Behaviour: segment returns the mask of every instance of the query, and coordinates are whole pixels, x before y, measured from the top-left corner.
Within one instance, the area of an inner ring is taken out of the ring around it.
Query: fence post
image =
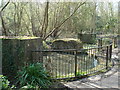
[[[75,52],[75,78],[77,75],[77,49]]]
[[[114,45],[114,48],[116,48],[117,44],[117,37],[114,37],[114,43],[113,41]]]
[[[99,52],[100,43],[100,39],[98,39],[98,50]]]
[[[111,61],[112,53],[112,45],[110,45],[109,56],[110,61]]]
[[[106,48],[107,48],[106,53],[106,69],[108,69],[108,47],[109,49],[108,45]]]
[[[102,38],[101,38],[99,39],[98,39],[98,50],[99,52],[101,48],[99,48],[100,47],[102,47]]]

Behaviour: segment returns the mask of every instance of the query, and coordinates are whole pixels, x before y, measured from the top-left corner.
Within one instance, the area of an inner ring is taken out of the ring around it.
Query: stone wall
[[[37,62],[38,62],[39,59],[41,55],[39,54],[32,55],[32,50],[41,50],[42,48],[42,40],[39,38],[26,39],[22,38],[23,39],[19,38],[2,38],[2,74],[5,75],[10,78],[14,77],[16,75],[17,71],[18,70],[25,65],[30,63]]]
[[[96,43],[96,34],[83,34],[79,33],[78,35],[78,39],[80,39],[83,43],[92,44]]]
[[[67,49],[78,49],[78,50],[83,48],[83,43],[78,39],[68,38],[64,38],[62,39],[58,39],[54,40],[51,46],[52,49],[58,49],[56,50]]]

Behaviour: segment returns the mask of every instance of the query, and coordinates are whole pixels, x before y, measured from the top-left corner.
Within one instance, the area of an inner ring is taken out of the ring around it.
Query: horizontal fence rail
[[[97,39],[98,47],[103,45],[107,45],[112,44],[114,49],[115,48],[118,46],[118,35],[115,36],[103,36],[99,37],[99,36],[95,39]]]
[[[112,64],[111,56],[112,54],[112,44],[105,46],[104,45],[97,47],[82,49],[78,50],[74,49],[70,49],[56,50],[50,50],[32,51],[33,56],[36,53],[41,55],[43,57],[39,59],[41,60],[43,64],[46,69],[49,73],[52,78],[55,79],[63,79],[70,78],[79,77],[90,74],[97,72],[104,69],[108,69]],[[33,57],[33,61],[35,60]]]

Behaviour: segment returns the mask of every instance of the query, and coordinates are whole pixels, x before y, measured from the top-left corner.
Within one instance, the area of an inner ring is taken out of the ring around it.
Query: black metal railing
[[[118,46],[118,35],[114,36],[104,36],[106,35],[99,37],[95,38],[97,39],[98,47],[100,46],[112,44],[114,49],[115,48]]]
[[[36,51],[32,51],[33,55],[36,53],[41,55],[42,59],[41,57],[42,60],[41,60],[44,66],[49,73],[53,79],[61,79],[70,78],[79,77],[90,74],[97,72],[103,69],[109,69],[110,65],[112,65],[111,57],[112,53],[112,44],[109,45],[105,46],[102,46],[104,45],[98,47],[83,49],[79,50],[73,49],[55,50],[46,50]],[[34,62],[34,57],[33,60]]]

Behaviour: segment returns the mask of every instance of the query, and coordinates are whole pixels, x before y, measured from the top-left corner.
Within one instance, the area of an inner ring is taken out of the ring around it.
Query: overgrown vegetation
[[[4,2],[4,0],[0,0],[0,20],[1,18],[0,27],[0,33],[3,41],[2,44],[2,50],[1,48],[3,60],[2,63],[3,63],[2,68],[3,74],[6,75],[0,77],[3,81],[2,86],[4,88],[12,88],[9,86],[9,82],[6,77],[7,75],[8,79],[12,81],[16,75],[16,71],[20,70],[18,74],[18,84],[22,88],[44,88],[48,87],[51,83],[50,78],[47,71],[46,71],[41,63],[37,63],[31,64],[28,66],[26,66],[21,69],[21,67],[27,64],[27,65],[31,62],[37,62],[41,59],[40,54],[39,52],[35,53],[35,56],[30,52],[38,49],[39,51],[42,45],[43,50],[53,49],[57,48],[62,49],[84,49],[94,47],[97,45],[96,38],[96,36],[91,37],[87,36],[86,35],[84,39],[78,37],[78,34],[91,34],[95,33],[95,35],[105,34],[109,35],[114,34],[112,35],[118,34],[118,10],[117,3],[107,2],[72,2],[65,2],[67,3],[61,2],[26,2],[11,2],[11,0],[7,0],[7,2]],[[49,57],[48,63],[46,60],[48,67],[45,69],[51,69],[55,71],[55,72],[52,73],[56,73],[57,69],[60,65],[60,63],[57,63],[57,59],[53,58],[53,55],[49,53],[45,54],[43,53],[41,56],[43,55],[46,59]],[[63,58],[64,60],[69,63],[63,65],[65,68],[67,64],[69,65],[71,64],[71,67],[65,70],[69,72],[69,69],[73,67],[72,64],[74,63],[73,58],[75,57],[73,52],[64,52],[62,59],[59,55],[59,58],[62,62]],[[86,55],[90,54],[91,52],[90,51],[86,51],[82,50],[85,52],[80,52],[76,53],[79,55],[82,54]],[[42,39],[34,42],[26,43],[25,40],[31,40],[39,38],[39,37]],[[103,44],[107,44],[112,43],[108,40],[110,39],[106,39],[102,41]],[[88,72],[77,72],[77,76],[82,76]],[[57,64],[53,65],[55,66],[50,68],[48,64],[53,64],[54,62]],[[74,70],[72,70],[73,74],[67,75],[70,77],[74,76]],[[56,77],[66,77],[64,74]],[[103,68],[98,65],[97,69],[101,68]],[[71,40],[67,38],[75,38]],[[85,61],[83,61],[82,65],[84,65]],[[91,69],[91,71],[95,71],[95,69]],[[96,53],[100,53],[97,50]],[[15,41],[17,38],[18,42]],[[54,42],[56,43],[54,46]],[[59,52],[60,55],[61,53],[62,52]],[[92,52],[92,54],[94,54],[94,52]],[[71,62],[69,62],[70,60],[71,58]],[[54,54],[56,55],[59,53]],[[60,69],[63,70],[63,68]],[[87,43],[89,44],[84,44]],[[51,60],[54,59],[56,60]],[[28,61],[31,60],[30,62]]]
[[[2,89],[4,90],[5,89],[15,88],[15,86],[14,85],[10,86],[10,82],[7,78],[6,76],[0,75],[0,85],[2,85]],[[0,86],[0,88],[1,88],[1,87]]]
[[[1,86],[2,84],[2,89],[6,89],[10,87],[9,84],[10,83],[6,77],[2,75],[0,75],[0,80],[2,81]]]
[[[50,76],[49,76],[47,71],[46,71],[41,63],[34,63],[36,64],[31,64],[28,66],[23,67],[22,70],[21,69],[18,73],[18,81],[21,87],[26,86],[27,86],[30,87],[28,86],[35,88],[35,87],[44,88],[48,88],[51,83],[50,78]]]
[[[67,37],[72,38],[76,36],[76,34],[81,33],[99,33],[97,34],[104,33],[110,33],[114,34],[118,32],[117,27],[118,18],[117,17],[118,10],[117,3],[107,2],[65,2],[67,3],[61,2],[56,3],[54,2],[43,2],[45,3],[39,2],[10,2],[10,1],[5,3],[4,0],[1,0],[0,9],[0,17],[2,22],[1,22],[3,33],[3,35],[10,36],[22,36],[26,35],[29,36],[33,36],[42,37],[44,40],[49,39],[55,39],[63,37],[65,38]]]
[[[4,37],[0,38],[3,40],[1,40],[2,44],[2,52],[1,50],[2,54],[2,74],[6,76],[10,79],[13,79],[14,81],[14,77],[17,73],[17,71],[27,63],[28,63],[32,62],[32,58],[31,51],[37,49],[41,48],[42,46],[42,42],[40,38],[36,38],[32,37],[35,39],[31,39],[28,37],[24,38],[26,37],[21,38],[23,37]],[[28,38],[30,39],[25,39]]]

